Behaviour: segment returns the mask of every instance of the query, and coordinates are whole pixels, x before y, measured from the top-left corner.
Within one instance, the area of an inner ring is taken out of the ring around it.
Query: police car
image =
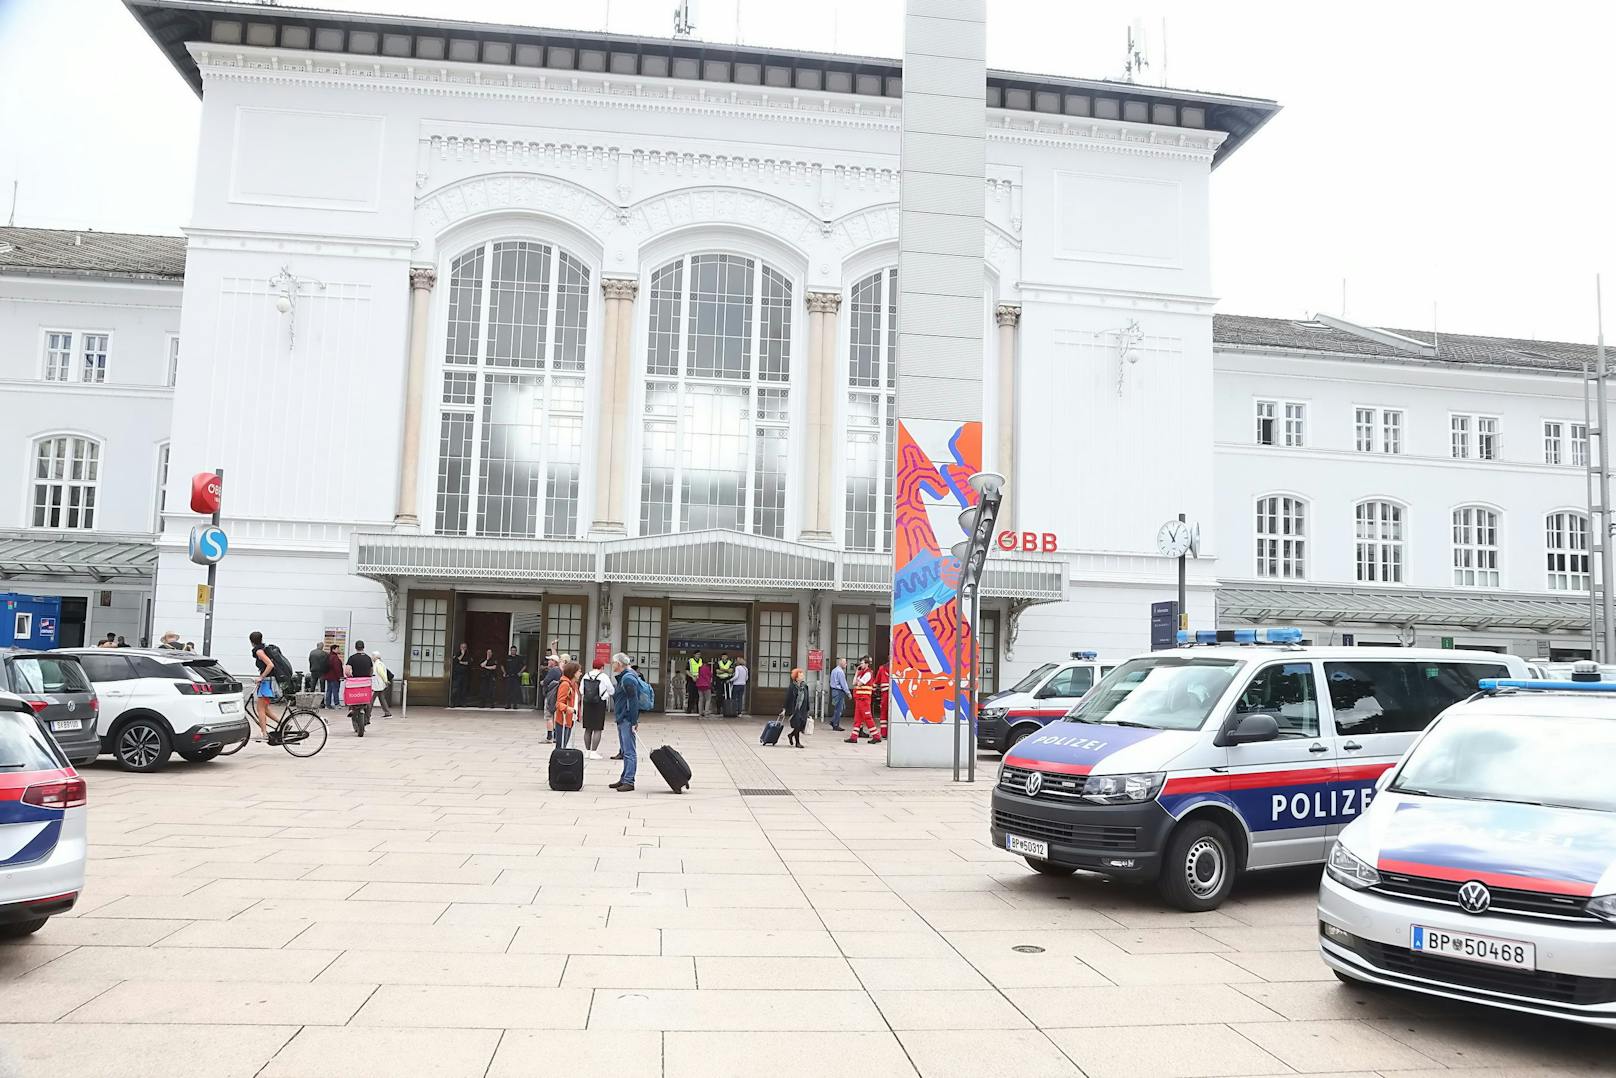
[[[1100,665],[1095,651],[1074,651],[1067,662],[1041,664],[1010,688],[983,699],[978,721],[978,746],[991,751],[1006,752],[1018,741],[1049,723],[1063,717],[1115,664]]]
[[[1384,780],[1369,810],[1342,831],[1321,884],[1318,912],[1322,958],[1340,977],[1516,1010],[1616,1027],[1616,696],[1616,683],[1514,681],[1484,681],[1481,694],[1446,711]],[[1591,662],[1575,676],[1598,677]]]
[[[0,693],[0,940],[20,938],[39,930],[50,916],[72,909],[84,885],[86,853],[86,786],[49,735],[39,726],[28,703],[12,693]]]
[[[1467,651],[1304,646],[1298,629],[1180,632],[1181,647],[1131,658],[1106,676],[1066,717],[1015,743],[1004,758],[992,796],[991,840],[1046,875],[1068,875],[1080,869],[1156,882],[1167,903],[1188,911],[1211,910],[1223,902],[1244,870],[1322,863],[1338,832],[1372,800],[1375,780],[1398,759],[1439,712],[1474,693],[1483,678],[1520,678],[1527,674],[1524,662],[1512,656]]]

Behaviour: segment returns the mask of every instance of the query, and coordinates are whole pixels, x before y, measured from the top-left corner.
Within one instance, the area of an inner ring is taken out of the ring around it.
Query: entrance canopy
[[[351,538],[350,571],[394,587],[404,578],[428,583],[495,580],[536,584],[576,582],[651,584],[697,590],[886,592],[891,589],[891,555],[843,552],[830,547],[772,539],[722,530],[711,530],[670,535],[608,540],[539,540],[358,533]],[[1065,562],[1057,557],[1032,555],[999,556],[997,552],[986,563],[982,596],[1046,602],[1060,601],[1064,597]]]
[[[49,578],[56,582],[105,583],[113,580],[149,583],[153,579],[158,559],[157,547],[151,537],[122,537],[101,535],[79,538],[59,532],[46,536],[36,532],[0,531],[0,581],[20,577]]]
[[[1590,613],[1586,598],[1526,597],[1390,588],[1263,587],[1234,585],[1221,588],[1216,596],[1219,618],[1263,622],[1299,621],[1436,627],[1453,626],[1474,630],[1523,630],[1546,631],[1587,629]]]

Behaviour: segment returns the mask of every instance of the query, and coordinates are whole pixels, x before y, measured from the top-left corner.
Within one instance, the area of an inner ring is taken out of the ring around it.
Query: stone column
[[[834,395],[837,317],[842,298],[839,292],[810,292],[805,296],[809,314],[808,375],[807,381],[805,467],[802,539],[808,542],[829,543],[832,538],[828,508],[834,472]]]
[[[1016,304],[1001,304],[996,307],[996,319],[998,327],[998,405],[997,428],[997,470],[1006,477],[1005,496],[1001,506],[998,522],[1002,529],[1013,529],[1015,525],[1015,500],[1011,495],[1016,489],[1015,430],[1016,400],[1016,352],[1021,306]]]
[[[596,416],[595,508],[589,531],[591,535],[625,535],[623,492],[628,461],[628,419],[630,376],[633,366],[629,352],[632,340],[632,308],[639,284],[636,279],[606,278],[600,282],[604,299],[600,403]]]
[[[410,293],[410,315],[401,456],[394,526],[417,529],[420,523],[417,505],[419,462],[430,300],[430,294],[436,283],[436,273],[431,267],[411,267],[409,271]]]

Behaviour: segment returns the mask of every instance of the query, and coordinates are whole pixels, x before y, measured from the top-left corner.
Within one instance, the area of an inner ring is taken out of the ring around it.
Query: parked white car
[[[190,762],[204,762],[217,757],[223,747],[239,742],[248,734],[248,719],[242,707],[242,686],[215,660],[184,651],[157,649],[114,649],[82,648],[61,650],[77,657],[95,688],[99,701],[98,729],[102,752],[112,754],[125,771],[150,772],[164,767],[174,752]]]
[[[0,693],[0,939],[17,939],[39,930],[50,916],[71,910],[84,886],[86,857],[86,787],[51,737],[38,724],[30,704],[12,693]]]

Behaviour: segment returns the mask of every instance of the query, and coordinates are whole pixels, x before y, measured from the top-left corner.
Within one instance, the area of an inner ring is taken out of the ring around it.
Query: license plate
[[[220,713],[229,714],[238,712],[240,705],[238,701],[221,701],[219,704]]]
[[[75,731],[80,729],[82,724],[77,720],[59,720],[51,722],[51,727],[52,731]]]
[[[1048,842],[1029,839],[1014,835],[1006,835],[1006,848],[1011,852],[1046,860],[1049,854]]]
[[[1411,929],[1411,949],[1418,952],[1528,971],[1535,971],[1535,945],[1531,943],[1438,929],[1415,925]]]

